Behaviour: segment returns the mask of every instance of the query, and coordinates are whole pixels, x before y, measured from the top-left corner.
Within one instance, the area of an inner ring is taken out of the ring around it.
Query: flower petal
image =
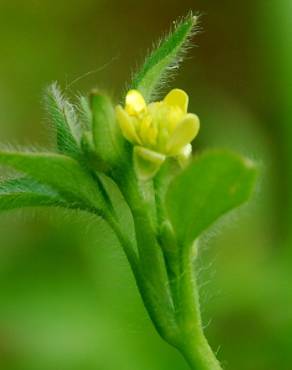
[[[169,105],[172,106],[178,107],[184,112],[182,113],[187,113],[189,98],[188,96],[183,90],[179,89],[172,89],[164,99],[164,102]]]
[[[177,159],[181,167],[185,167],[189,161],[189,160],[191,156],[192,150],[192,146],[191,144],[187,144],[185,147],[184,146],[178,155],[177,154]]]
[[[143,97],[139,91],[137,90],[131,90],[127,93],[126,98],[126,106],[125,108],[128,114],[132,115],[136,115],[142,112],[146,109],[146,103]]]
[[[141,144],[141,141],[136,132],[134,125],[132,121],[133,118],[129,116],[127,112],[119,105],[116,108],[116,115],[119,125],[124,136],[127,140],[133,143]]]
[[[197,136],[199,129],[200,125],[199,118],[194,114],[187,114],[183,120],[177,126],[169,140],[167,147],[168,154],[173,155],[177,155],[182,149],[184,147],[188,144]]]
[[[146,181],[154,177],[159,170],[166,157],[166,156],[162,154],[137,145],[134,149],[134,160],[136,171],[138,176],[141,180]]]
[[[139,136],[144,143],[147,139],[147,135],[149,128],[151,125],[151,118],[149,115],[142,118],[139,128]]]

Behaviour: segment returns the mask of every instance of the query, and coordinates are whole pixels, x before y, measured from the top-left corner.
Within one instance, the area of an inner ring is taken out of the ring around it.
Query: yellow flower
[[[147,105],[142,95],[136,90],[130,90],[127,94],[124,108],[120,105],[116,107],[116,111],[117,119],[124,137],[134,145],[134,154],[139,176],[144,179],[152,178],[159,169],[161,165],[168,156],[177,158],[182,163],[186,161],[191,154],[192,148],[190,142],[197,136],[200,125],[198,117],[194,114],[187,113],[188,105],[188,96],[183,90],[177,89],[173,89],[162,101],[151,103]]]

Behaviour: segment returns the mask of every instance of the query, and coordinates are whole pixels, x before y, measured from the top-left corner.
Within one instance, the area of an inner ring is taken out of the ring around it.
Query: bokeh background
[[[180,87],[188,91],[191,98],[191,109],[201,117],[202,130],[193,147],[198,151],[210,147],[228,147],[248,156],[260,163],[261,175],[257,191],[249,205],[230,215],[204,235],[198,265],[204,322],[208,338],[226,370],[292,370],[292,59],[292,0],[286,0],[164,0],[158,1],[52,0],[0,0],[0,142],[33,146],[49,144],[49,130],[41,104],[43,89],[51,82],[57,79],[70,95],[86,91],[95,86],[107,89],[116,99],[120,98],[132,70],[142,61],[146,51],[169,27],[172,21],[190,9],[201,12],[202,31],[195,39],[197,47],[193,49],[172,86]],[[146,315],[126,260],[114,238],[105,227],[95,219],[50,209],[28,209],[20,211],[9,211],[0,215],[0,370],[187,370],[182,357],[158,337]]]

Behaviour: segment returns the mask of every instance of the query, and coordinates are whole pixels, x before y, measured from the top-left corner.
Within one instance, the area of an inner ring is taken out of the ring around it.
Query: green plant
[[[130,263],[143,301],[152,321],[161,337],[181,352],[193,370],[215,370],[221,368],[204,335],[201,321],[198,291],[192,264],[197,254],[199,236],[220,216],[249,199],[255,181],[256,169],[250,161],[234,153],[223,150],[215,150],[204,153],[191,160],[191,142],[199,131],[199,121],[197,116],[187,113],[188,97],[181,89],[172,90],[162,102],[153,103],[153,97],[157,96],[160,86],[168,77],[167,73],[177,66],[189,44],[190,37],[195,30],[197,18],[190,14],[175,25],[173,30],[146,59],[145,63],[134,77],[126,98],[125,109],[121,106],[114,107],[110,99],[98,91],[92,91],[89,98],[81,96],[73,106],[62,94],[55,83],[46,92],[46,107],[56,133],[57,148],[55,152],[23,152],[8,150],[0,151],[0,164],[11,168],[24,175],[2,182],[0,189],[0,210],[31,206],[53,206],[89,212],[104,219],[115,233]]]

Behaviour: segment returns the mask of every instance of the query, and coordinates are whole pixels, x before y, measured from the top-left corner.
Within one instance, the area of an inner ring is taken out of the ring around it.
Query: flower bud
[[[125,145],[125,141],[122,135],[116,119],[114,108],[110,100],[107,96],[103,95],[95,91],[91,94],[92,124],[93,141],[96,154],[100,159],[102,161],[112,167],[116,166],[117,164],[121,165],[122,159],[126,157],[124,155]]]

